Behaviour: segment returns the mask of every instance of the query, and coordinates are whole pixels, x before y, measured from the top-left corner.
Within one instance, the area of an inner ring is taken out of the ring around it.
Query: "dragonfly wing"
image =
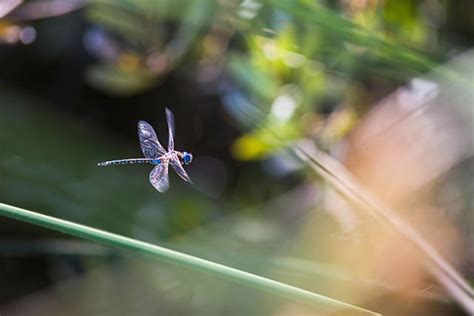
[[[156,158],[166,153],[166,151],[163,147],[159,142],[155,132],[152,126],[148,123],[144,121],[138,121],[138,132],[140,143],[141,148],[143,153],[146,158]]]
[[[170,152],[174,150],[174,143],[175,129],[174,116],[172,112],[167,108],[166,109],[166,114],[168,126],[168,151],[170,151]]]
[[[171,157],[170,163],[173,168],[180,177],[186,181],[192,183],[192,182],[189,176],[182,166],[182,165],[178,158],[176,157],[172,158]]]
[[[152,171],[150,172],[149,179],[150,183],[160,192],[165,193],[169,188],[168,166],[168,163],[163,163],[154,167]]]

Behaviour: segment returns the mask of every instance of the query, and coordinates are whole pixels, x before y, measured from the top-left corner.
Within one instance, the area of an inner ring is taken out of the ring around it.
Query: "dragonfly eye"
[[[192,154],[185,152],[183,152],[183,161],[185,165],[187,165],[191,163],[193,158]]]

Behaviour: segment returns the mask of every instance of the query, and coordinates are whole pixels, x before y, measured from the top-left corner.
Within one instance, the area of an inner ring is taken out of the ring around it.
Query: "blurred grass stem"
[[[474,291],[468,283],[436,250],[431,244],[427,241],[412,227],[401,219],[389,208],[384,205],[362,188],[346,169],[330,156],[318,150],[313,144],[308,142],[311,150],[307,150],[307,146],[298,145],[294,147],[295,152],[300,158],[311,166],[315,172],[325,179],[347,198],[351,201],[367,210],[385,226],[396,231],[418,250],[423,256],[423,262],[427,268],[438,281],[465,310],[474,315]]]

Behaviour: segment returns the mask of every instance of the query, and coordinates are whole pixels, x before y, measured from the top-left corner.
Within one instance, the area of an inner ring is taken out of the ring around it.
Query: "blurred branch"
[[[82,7],[86,4],[84,0],[71,0],[67,1],[43,1],[29,2],[25,3],[18,7],[8,15],[8,19],[15,22],[21,22],[45,18],[53,17],[62,15],[70,13]]]
[[[368,193],[352,176],[348,170],[347,170],[333,158],[326,154],[320,151],[312,143],[307,146],[296,145],[294,148],[295,153],[313,169],[318,174],[330,183],[348,199],[367,210],[383,224],[397,232],[411,244],[416,247],[424,257],[424,263],[428,269],[439,282],[464,309],[470,313],[474,313],[474,303],[472,299],[474,295],[474,291],[468,283],[436,250],[431,244],[427,241],[413,228],[396,215],[393,211]]]
[[[86,239],[124,250],[128,250],[170,263],[180,265],[200,271],[223,277],[229,280],[237,283],[266,291],[280,296],[305,302],[325,311],[332,312],[348,311],[353,315],[377,315],[379,314],[351,305],[302,289],[246,272],[223,265],[145,242],[104,231],[30,211],[9,205],[0,203],[0,215],[26,222]]]
[[[13,10],[19,5],[22,3],[22,0],[11,0],[9,1],[4,1],[0,3],[0,18],[2,18],[7,15],[7,14]]]

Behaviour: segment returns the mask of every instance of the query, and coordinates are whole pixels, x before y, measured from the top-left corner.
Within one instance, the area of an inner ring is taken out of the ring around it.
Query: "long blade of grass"
[[[296,287],[210,261],[169,249],[134,239],[72,222],[45,215],[2,203],[0,203],[0,215],[26,222],[86,239],[119,249],[132,251],[144,255],[155,258],[162,261],[183,266],[215,275],[240,284],[258,289],[287,298],[309,303],[317,308],[328,312],[343,311],[353,315],[379,315],[379,314],[345,303]]]

